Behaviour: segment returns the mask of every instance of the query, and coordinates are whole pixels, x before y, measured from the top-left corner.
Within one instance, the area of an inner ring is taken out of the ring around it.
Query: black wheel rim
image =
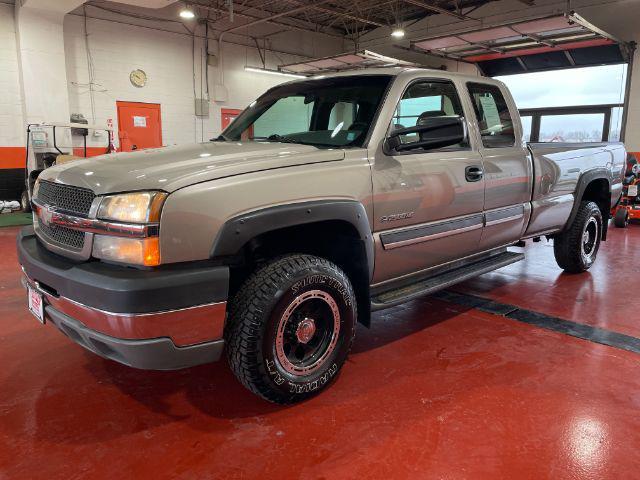
[[[340,313],[337,303],[329,293],[321,290],[311,290],[296,297],[286,308],[280,319],[276,336],[276,357],[284,370],[294,375],[309,375],[322,368],[335,348],[340,333]]]

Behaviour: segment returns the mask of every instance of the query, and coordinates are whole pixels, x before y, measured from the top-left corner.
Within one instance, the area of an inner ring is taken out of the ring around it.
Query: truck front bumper
[[[172,370],[215,361],[220,358],[224,345],[223,335],[229,279],[229,269],[206,261],[180,265],[169,265],[151,270],[142,270],[96,262],[79,263],[49,252],[39,243],[31,227],[25,227],[17,237],[18,257],[24,273],[24,282],[43,296],[45,321],[52,323],[63,333],[80,345],[101,356],[136,368],[160,370]]]

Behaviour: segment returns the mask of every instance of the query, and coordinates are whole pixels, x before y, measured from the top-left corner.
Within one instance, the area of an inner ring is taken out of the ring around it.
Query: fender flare
[[[586,172],[581,175],[578,180],[575,192],[575,200],[569,217],[563,229],[564,230],[573,222],[577,214],[582,198],[587,187],[592,181],[602,179],[607,180],[609,187],[609,197],[611,197],[611,183],[612,185],[611,173],[608,169],[598,168]]]
[[[262,234],[289,227],[326,221],[339,220],[351,224],[355,229],[364,245],[368,264],[369,280],[372,278],[374,265],[374,241],[365,207],[359,201],[329,199],[325,200],[312,201],[269,207],[239,215],[226,221],[218,233],[211,250],[211,258],[222,256],[229,256],[237,254],[243,246],[252,239]]]

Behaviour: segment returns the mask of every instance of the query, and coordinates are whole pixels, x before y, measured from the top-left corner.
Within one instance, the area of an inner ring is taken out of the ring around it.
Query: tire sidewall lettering
[[[295,294],[302,292],[307,287],[311,285],[325,285],[331,288],[340,294],[341,299],[343,300],[348,307],[351,307],[351,299],[344,285],[336,279],[328,275],[320,274],[313,274],[298,281],[291,286],[291,291]]]

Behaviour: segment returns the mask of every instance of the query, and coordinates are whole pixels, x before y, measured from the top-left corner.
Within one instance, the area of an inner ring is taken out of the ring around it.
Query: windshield
[[[281,85],[270,90],[253,103],[222,133],[221,140],[242,141],[273,141],[304,144],[322,147],[362,146],[390,81],[392,77],[387,75],[363,75],[301,81]]]

